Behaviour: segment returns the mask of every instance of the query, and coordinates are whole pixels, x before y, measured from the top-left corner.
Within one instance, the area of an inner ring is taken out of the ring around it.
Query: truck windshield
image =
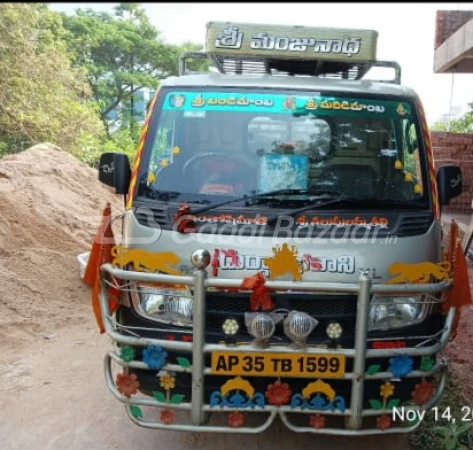
[[[148,135],[142,160],[138,195],[149,195],[159,198],[208,204],[225,202],[234,198],[281,190],[300,190],[312,195],[331,193],[338,195],[390,200],[411,204],[417,200],[421,205],[427,198],[425,158],[415,106],[409,99],[362,98],[355,95],[330,95],[319,92],[289,92],[247,89],[230,90],[204,88],[198,91],[162,89]],[[298,203],[310,200],[303,195],[291,195],[290,200],[296,209]]]

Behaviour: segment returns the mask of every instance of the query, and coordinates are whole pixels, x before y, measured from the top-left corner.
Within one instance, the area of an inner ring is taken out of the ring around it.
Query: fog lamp
[[[318,321],[306,313],[297,311],[291,311],[288,315],[284,321],[284,331],[287,337],[296,343],[304,343],[307,341],[308,337],[318,324]]]
[[[331,339],[334,340],[338,340],[341,336],[343,332],[343,329],[340,323],[336,322],[333,322],[329,323],[326,329],[327,336]]]
[[[282,316],[280,314],[272,313],[245,313],[245,323],[247,327],[249,334],[256,338],[257,341],[266,341],[270,339],[274,333],[276,328],[276,324],[282,320]]]
[[[229,336],[230,335],[236,335],[239,329],[239,325],[237,320],[233,318],[228,318],[223,322],[222,327],[222,329],[225,335]]]

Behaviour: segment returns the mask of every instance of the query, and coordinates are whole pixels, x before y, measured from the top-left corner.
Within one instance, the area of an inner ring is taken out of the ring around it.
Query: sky
[[[433,70],[434,56],[435,18],[437,10],[473,10],[473,3],[318,3],[142,3],[151,23],[159,30],[164,41],[173,44],[179,44],[189,41],[204,45],[206,26],[208,21],[230,21],[234,22],[331,27],[339,28],[369,29],[378,31],[377,60],[394,60],[402,66],[402,84],[410,87],[417,92],[423,102],[429,124],[436,122],[442,115],[459,109],[463,113],[468,110],[468,103],[473,102],[473,74],[435,74]],[[72,15],[78,8],[112,12],[116,3],[50,3],[51,9]]]

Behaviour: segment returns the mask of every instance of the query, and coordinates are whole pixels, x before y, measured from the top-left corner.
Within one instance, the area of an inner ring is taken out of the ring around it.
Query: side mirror
[[[119,153],[103,153],[100,158],[99,169],[99,181],[107,185],[115,188],[117,194],[125,194],[128,192],[131,175],[131,171],[129,159],[125,154]]]
[[[436,176],[438,188],[438,192],[440,205],[449,205],[450,199],[456,197],[462,193],[462,175],[460,167],[453,165],[446,165],[439,168]]]

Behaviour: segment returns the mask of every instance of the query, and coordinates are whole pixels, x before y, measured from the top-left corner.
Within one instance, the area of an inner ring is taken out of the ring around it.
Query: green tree
[[[86,68],[88,78],[95,98],[99,104],[101,118],[108,131],[108,115],[120,106],[126,105],[133,111],[133,95],[142,88],[157,89],[160,79],[177,74],[178,68],[178,58],[181,47],[164,43],[159,32],[150,22],[143,9],[136,3],[120,3],[115,9],[114,14],[78,9],[74,16],[63,15],[65,27],[70,31],[72,36],[69,41],[70,48],[73,52],[75,65]],[[186,43],[186,49],[198,50],[199,46]],[[129,120],[134,121],[132,112]]]
[[[450,122],[450,130],[448,125],[441,122],[437,122],[430,127],[430,131],[439,131],[455,133],[473,133],[473,103],[470,103],[469,106],[470,110],[461,117],[457,119],[452,119]]]
[[[103,131],[94,103],[90,100],[91,92],[82,69],[72,69],[64,40],[68,32],[63,28],[61,15],[51,11],[44,4],[32,3],[0,3],[0,153],[9,153],[20,150],[35,143],[47,141],[52,142],[69,152],[74,152],[81,136],[86,133],[97,138]]]

